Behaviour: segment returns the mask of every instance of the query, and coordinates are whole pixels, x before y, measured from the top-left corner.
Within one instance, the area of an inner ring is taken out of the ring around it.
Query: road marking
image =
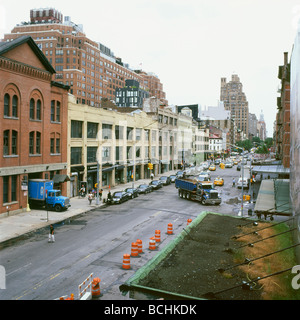
[[[26,268],[31,265],[33,264],[31,263],[28,264],[23,266],[11,272],[6,274],[6,276],[12,275],[13,274]]]
[[[158,211],[152,215],[152,217],[156,217],[157,216],[161,213],[162,213],[162,211]]]

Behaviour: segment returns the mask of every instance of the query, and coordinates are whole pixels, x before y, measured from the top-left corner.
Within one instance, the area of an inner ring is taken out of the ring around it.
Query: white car
[[[225,168],[232,168],[233,166],[232,162],[227,161],[225,164]]]
[[[249,182],[247,178],[243,178],[243,179],[240,177],[237,183],[237,187],[240,188],[248,188],[249,186],[248,182],[249,184]]]
[[[199,175],[200,176],[198,176],[201,181],[209,181],[211,177],[210,173],[206,171],[202,171]]]

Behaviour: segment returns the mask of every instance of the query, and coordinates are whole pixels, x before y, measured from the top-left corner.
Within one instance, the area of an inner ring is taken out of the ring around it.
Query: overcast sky
[[[188,104],[198,104],[203,108],[207,106],[217,106],[220,95],[220,82],[222,77],[226,77],[228,82],[233,74],[238,74],[249,104],[249,112],[254,113],[259,118],[262,109],[267,126],[268,136],[272,135],[275,117],[277,110],[276,103],[278,84],[278,66],[283,64],[283,52],[288,52],[290,57],[296,33],[297,23],[300,17],[300,0],[151,0],[84,0],[51,0],[47,1],[31,0],[21,1],[11,0],[0,3],[0,40],[5,33],[10,33],[14,26],[21,22],[30,20],[30,9],[51,7],[56,9],[77,24],[82,24],[86,36],[109,47],[114,53],[133,68],[141,68],[146,71],[155,73],[161,81],[169,104],[183,105]]]

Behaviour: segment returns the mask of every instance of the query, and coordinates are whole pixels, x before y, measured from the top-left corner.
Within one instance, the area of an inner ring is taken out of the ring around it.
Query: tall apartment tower
[[[140,74],[129,68],[129,65],[123,62],[121,58],[115,57],[112,51],[101,43],[92,40],[87,37],[83,31],[83,25],[72,22],[70,16],[64,16],[55,9],[51,8],[30,10],[30,21],[20,23],[13,28],[10,34],[4,34],[4,41],[10,41],[25,35],[30,35],[44,54],[54,68],[56,72],[53,76],[54,81],[70,86],[70,93],[76,97],[78,104],[86,104],[90,106],[100,107],[102,98],[115,101],[117,88],[124,88],[126,80],[134,80],[139,82],[141,89],[148,91],[154,96],[162,100],[162,104],[167,104],[163,90],[162,85],[158,86],[159,80],[156,76],[156,82],[153,86],[157,88],[152,88],[152,84],[149,80],[149,75],[145,72]]]
[[[248,138],[249,132],[248,121],[249,117],[248,102],[245,94],[243,91],[243,86],[239,78],[235,73],[232,77],[231,81],[227,82],[225,78],[221,78],[221,87],[220,100],[224,102],[225,110],[229,110],[231,113],[231,119],[234,120],[236,129],[243,134],[238,134],[237,137],[244,137]]]

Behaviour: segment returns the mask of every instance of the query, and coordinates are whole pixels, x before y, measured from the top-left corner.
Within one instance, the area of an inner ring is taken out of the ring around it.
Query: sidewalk
[[[71,206],[68,210],[60,212],[48,211],[48,218],[47,215],[47,210],[39,210],[33,209],[28,212],[22,212],[18,214],[0,217],[0,244],[6,244],[4,243],[22,236],[28,233],[33,232],[39,229],[45,228],[51,224],[59,223],[63,221],[77,216],[101,206],[105,206],[104,202],[99,200],[99,205],[96,205],[96,199],[92,201],[92,205],[89,205],[87,197],[85,198],[74,197],[70,199]],[[123,190],[132,186],[132,182],[116,186],[110,189],[112,193],[115,191]],[[136,187],[141,184],[145,183],[149,184],[150,179],[143,179],[135,181],[134,186]],[[164,174],[160,174],[154,177],[155,180],[164,175],[168,176],[176,173],[178,171],[170,171]],[[104,189],[102,199],[107,198],[108,189]]]

